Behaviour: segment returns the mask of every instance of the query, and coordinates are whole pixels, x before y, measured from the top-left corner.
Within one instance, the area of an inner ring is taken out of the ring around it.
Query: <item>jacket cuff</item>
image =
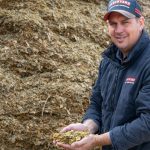
[[[113,128],[110,132],[109,130],[110,136],[110,140],[111,138],[112,145],[114,149],[115,150],[126,150],[130,148],[135,146],[135,143],[131,142],[131,140],[126,137],[122,130],[122,129],[121,125],[120,127],[117,127]]]

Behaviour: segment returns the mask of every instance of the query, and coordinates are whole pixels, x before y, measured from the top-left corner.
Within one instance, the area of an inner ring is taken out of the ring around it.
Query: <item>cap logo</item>
[[[122,0],[118,0],[116,1],[112,1],[114,2],[110,3],[109,7],[111,7],[118,4],[122,4],[128,6],[129,8],[131,3],[127,1]]]

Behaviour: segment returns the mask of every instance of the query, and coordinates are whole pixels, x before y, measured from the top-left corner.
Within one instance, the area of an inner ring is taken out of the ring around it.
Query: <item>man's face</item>
[[[142,30],[143,30],[144,26],[144,18],[138,18],[140,19],[134,18],[130,19],[126,17],[121,14],[116,12],[112,12],[109,17],[108,24],[108,28],[109,36],[110,36],[113,43],[126,55],[132,48],[139,38]]]

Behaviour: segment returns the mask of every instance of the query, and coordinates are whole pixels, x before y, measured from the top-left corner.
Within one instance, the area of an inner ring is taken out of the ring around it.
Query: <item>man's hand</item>
[[[87,119],[89,120],[86,120],[82,123],[77,123],[71,124],[65,127],[60,131],[62,132],[66,132],[71,130],[80,131],[89,131],[89,133],[93,133],[92,134],[97,132],[98,131],[98,127],[96,123],[91,119]]]
[[[81,123],[73,123],[75,124],[71,124],[63,128],[60,132],[66,132],[71,130],[80,131],[89,131],[88,127],[85,125]]]
[[[90,134],[90,135],[86,137],[79,141],[75,142],[70,145],[69,144],[65,144],[58,142],[56,144],[57,146],[62,148],[66,150],[90,150],[99,144],[97,141],[97,136],[93,134]]]
[[[71,124],[63,128],[60,132],[65,132],[73,130],[76,131],[88,131],[90,134],[88,127],[85,125],[81,123],[75,123]],[[57,146],[58,147],[64,147],[69,146],[69,147],[71,146],[67,144],[63,144],[57,141],[53,141],[53,144]]]
[[[72,143],[71,145],[62,143],[57,141],[52,142],[58,147],[64,148],[66,150],[90,150],[95,147],[97,146],[110,145],[111,145],[111,141],[110,139],[109,132],[99,135],[93,133],[96,133],[98,131],[98,127],[96,123],[93,120],[89,119],[87,121],[86,119],[83,123],[79,123],[71,124],[65,127],[60,131],[62,132],[66,132],[71,130],[80,131],[89,131],[90,134],[86,137],[82,139],[79,141]]]
[[[75,130],[75,131],[88,131],[90,135],[91,135],[85,138],[83,138],[81,141],[75,142],[73,144],[69,145],[69,144],[64,144],[57,141],[53,141],[53,144],[56,145],[57,147],[61,147],[65,149],[68,149],[68,150],[76,150],[76,146],[78,150],[79,148],[82,145],[81,149],[84,150],[85,149],[85,150],[88,150],[91,149],[91,146],[93,146],[93,144],[91,145],[91,143],[93,143],[95,139],[93,137],[96,137],[93,135],[93,133],[96,133],[98,129],[98,127],[97,124],[91,119],[85,120],[83,123],[73,123],[73,124],[71,124],[65,127],[60,132],[66,132],[71,130]],[[89,143],[91,145],[90,147],[89,147]],[[89,147],[89,149],[87,147]],[[91,139],[93,139],[91,140]],[[85,143],[87,143],[85,144]],[[91,133],[91,134],[90,134]]]
[[[69,144],[65,144],[58,142],[56,142],[56,146],[60,147],[66,150],[90,150],[94,148],[94,147],[106,145],[111,145],[111,140],[109,134],[109,132],[99,135],[95,134],[91,134],[88,136],[79,141],[75,142],[70,145]]]

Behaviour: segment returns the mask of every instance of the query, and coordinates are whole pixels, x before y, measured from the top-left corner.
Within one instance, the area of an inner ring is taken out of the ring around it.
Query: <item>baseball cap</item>
[[[113,12],[117,12],[120,13],[128,18],[133,18],[138,17],[138,18],[142,16],[141,11],[142,11],[141,7],[137,1],[135,0],[110,0],[108,5],[107,12],[104,16],[104,19],[105,21],[109,19],[109,15]]]

